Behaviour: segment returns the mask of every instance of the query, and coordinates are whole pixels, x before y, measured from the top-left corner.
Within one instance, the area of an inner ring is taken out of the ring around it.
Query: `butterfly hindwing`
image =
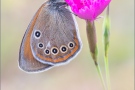
[[[57,5],[54,5],[54,3],[47,2],[46,2],[39,13],[34,25],[33,26],[33,30],[31,35],[30,44],[33,56],[40,62],[45,64],[58,65],[61,63],[68,61],[72,60],[70,59],[76,56],[80,50],[82,46],[80,38],[78,29],[75,23],[76,23],[70,11],[70,10],[65,7],[62,6],[62,3],[55,3]],[[63,4],[64,6],[64,3]]]

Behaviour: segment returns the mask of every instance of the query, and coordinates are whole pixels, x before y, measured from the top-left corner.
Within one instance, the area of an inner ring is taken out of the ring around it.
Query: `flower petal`
[[[107,6],[110,2],[112,0],[65,0],[69,5],[75,14],[79,17],[86,20],[91,20],[92,21],[96,19],[98,15],[102,13],[103,11]]]

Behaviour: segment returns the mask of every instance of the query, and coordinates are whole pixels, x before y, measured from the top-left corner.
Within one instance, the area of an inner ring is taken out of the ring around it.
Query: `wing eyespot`
[[[53,47],[51,48],[51,52],[53,55],[57,55],[59,52],[59,51],[57,47]]]
[[[44,52],[46,55],[50,55],[50,51],[47,49],[45,49]]]
[[[68,46],[70,49],[74,48],[75,45],[74,42],[70,42],[69,41]]]
[[[41,36],[41,31],[40,30],[36,30],[34,33],[34,37],[37,39],[39,39]]]
[[[44,48],[44,44],[42,43],[38,43],[38,48],[43,49]]]
[[[60,47],[60,51],[63,53],[66,53],[68,50],[67,46],[63,45]]]

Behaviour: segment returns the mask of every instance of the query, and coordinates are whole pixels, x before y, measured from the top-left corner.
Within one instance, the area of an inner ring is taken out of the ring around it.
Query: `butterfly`
[[[55,66],[58,66],[63,65],[71,61],[80,51],[82,47],[82,43],[79,35],[79,31],[75,19],[68,6],[64,1],[60,0],[49,0],[42,4],[41,6],[36,13],[30,23],[25,33],[20,47],[19,58],[19,66],[23,71],[30,72],[40,72],[45,71]]]

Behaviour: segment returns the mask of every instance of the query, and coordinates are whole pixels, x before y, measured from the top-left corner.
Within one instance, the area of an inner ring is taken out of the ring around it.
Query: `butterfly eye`
[[[75,44],[73,42],[69,42],[68,46],[71,50],[73,48]]]
[[[51,49],[51,53],[55,55],[57,55],[59,52],[58,48],[54,47]]]
[[[63,44],[60,48],[60,50],[62,53],[66,53],[68,48],[64,45]]]
[[[45,49],[44,52],[46,55],[50,55],[50,51],[47,49]]]
[[[39,39],[41,35],[41,32],[38,30],[36,30],[34,34],[35,36],[35,38]]]
[[[40,44],[39,42],[38,47],[42,49],[44,46],[41,42]]]

